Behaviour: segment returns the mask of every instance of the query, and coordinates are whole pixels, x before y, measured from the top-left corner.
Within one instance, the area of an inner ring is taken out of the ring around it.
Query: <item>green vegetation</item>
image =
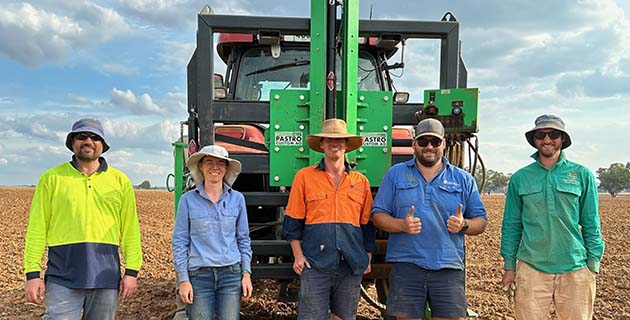
[[[612,197],[616,197],[618,193],[626,189],[630,188],[630,161],[625,166],[620,163],[615,163],[611,164],[609,168],[601,168],[597,170],[597,177],[600,182],[599,188],[600,188],[608,192]]]
[[[143,181],[143,182],[136,186],[136,189],[151,189],[151,186],[150,181],[146,180]]]

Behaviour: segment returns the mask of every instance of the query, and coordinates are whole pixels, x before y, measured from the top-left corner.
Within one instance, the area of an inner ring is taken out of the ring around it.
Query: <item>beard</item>
[[[422,166],[429,168],[433,167],[441,161],[442,156],[443,152],[439,150],[437,150],[433,153],[427,152],[416,152],[416,157]]]
[[[542,157],[548,158],[552,158],[556,156],[560,151],[562,142],[558,143],[554,141],[551,142],[546,144],[542,142],[538,145],[539,155]]]
[[[76,158],[82,161],[93,161],[98,159],[100,155],[96,153],[96,147],[94,146],[89,145],[85,144],[86,145],[81,145],[78,151],[75,156],[76,156]],[[90,152],[84,151],[85,148],[89,148],[93,151]]]

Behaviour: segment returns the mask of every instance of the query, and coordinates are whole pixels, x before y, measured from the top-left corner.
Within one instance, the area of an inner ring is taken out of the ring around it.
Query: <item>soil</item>
[[[165,191],[141,190],[136,192],[141,229],[144,261],[139,280],[139,288],[135,295],[119,304],[117,319],[172,319],[176,311],[174,276],[171,261],[170,238],[173,225],[173,195]],[[612,198],[602,195],[600,199],[600,217],[606,247],[597,281],[597,294],[594,319],[630,319],[630,209],[630,197]],[[24,276],[22,265],[24,239],[29,207],[33,192],[32,188],[5,188],[0,188],[0,270],[0,319],[28,319],[41,318],[44,312],[43,305],[28,304],[24,297]],[[489,224],[484,234],[474,237],[467,237],[467,293],[469,308],[478,313],[480,319],[513,319],[513,312],[500,287],[502,260],[499,254],[500,240],[500,230],[504,199],[502,195],[482,196],[488,212]],[[296,304],[276,302],[277,288],[272,280],[254,281],[254,298],[242,306],[242,319],[296,319]],[[358,319],[380,319],[380,313],[362,301],[359,307]]]

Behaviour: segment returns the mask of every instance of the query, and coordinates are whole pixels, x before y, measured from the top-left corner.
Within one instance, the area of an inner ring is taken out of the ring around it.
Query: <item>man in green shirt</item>
[[[598,196],[596,183],[593,174],[585,167],[567,159],[563,150],[571,145],[571,139],[562,120],[555,115],[542,115],[535,120],[535,127],[524,134],[529,144],[539,150],[531,156],[536,161],[512,174],[507,193],[502,226],[501,253],[504,260],[504,271],[502,283],[506,288],[516,283],[514,299],[516,319],[547,319],[550,305],[554,302],[558,319],[592,319],[596,287],[596,275],[604,249],[598,212]]]
[[[101,123],[93,119],[81,119],[73,124],[71,132],[66,136],[66,147],[74,153],[72,160],[47,170],[40,178],[35,190],[29,213],[29,220],[25,238],[24,271],[26,275],[25,296],[29,302],[40,303],[45,295],[46,307],[44,319],[114,319],[118,297],[125,299],[136,291],[138,273],[142,264],[142,253],[134,190],[128,178],[120,171],[110,166],[101,155],[109,149]],[[44,280],[41,279],[41,260],[48,246],[48,260]],[[124,258],[125,274],[121,276],[119,250]]]

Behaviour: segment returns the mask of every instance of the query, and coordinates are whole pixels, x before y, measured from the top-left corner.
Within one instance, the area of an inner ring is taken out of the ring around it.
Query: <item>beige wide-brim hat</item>
[[[322,133],[316,134],[308,135],[306,141],[310,149],[322,153],[324,152],[320,145],[321,139],[324,138],[348,138],[346,153],[352,151],[360,147],[363,142],[363,138],[360,136],[348,134],[346,122],[344,120],[331,118],[326,120],[322,124]]]
[[[242,167],[241,163],[237,160],[229,158],[228,152],[224,147],[216,145],[210,145],[204,147],[200,150],[192,155],[187,161],[187,165],[190,171],[190,173],[196,185],[204,181],[203,175],[198,166],[199,161],[206,156],[211,156],[229,161],[223,181],[230,186],[232,186],[238,175],[241,171]]]

